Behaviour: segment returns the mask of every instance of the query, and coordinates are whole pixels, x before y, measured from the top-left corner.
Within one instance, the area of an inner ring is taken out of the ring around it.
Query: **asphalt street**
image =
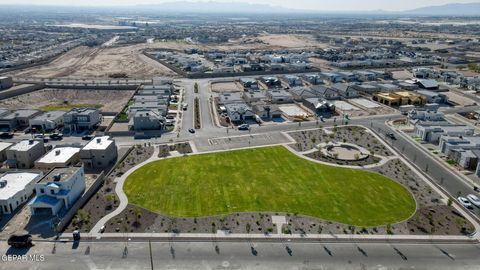
[[[0,243],[2,258],[0,269],[110,269],[297,269],[450,269],[460,269],[467,270],[479,269],[480,261],[480,246],[468,244],[456,245],[394,244],[390,243],[380,244],[359,244],[351,243],[347,244],[331,243],[261,243],[243,242],[237,243],[193,242],[189,243],[179,242],[151,242],[151,249],[149,242],[81,242],[78,246],[70,242],[65,243],[39,242],[28,251],[8,249],[4,243]],[[27,257],[13,257],[23,254]]]

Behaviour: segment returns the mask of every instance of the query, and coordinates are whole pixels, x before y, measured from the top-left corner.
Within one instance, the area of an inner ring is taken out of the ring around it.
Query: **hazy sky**
[[[234,2],[243,2],[268,4],[292,8],[304,9],[327,10],[375,10],[379,9],[390,10],[406,10],[418,7],[433,5],[439,5],[449,3],[466,3],[475,2],[475,0],[398,0],[394,1],[390,0],[240,0]],[[0,4],[24,4],[47,5],[73,5],[90,6],[113,5],[124,5],[147,4],[152,4],[166,2],[173,2],[177,0],[76,0],[78,1],[70,0],[0,0]],[[230,0],[214,0],[218,2],[233,2]],[[188,1],[205,2],[205,0],[186,0]]]

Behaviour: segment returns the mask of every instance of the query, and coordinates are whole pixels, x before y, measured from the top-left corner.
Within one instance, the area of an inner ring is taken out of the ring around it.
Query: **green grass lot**
[[[147,164],[131,174],[124,185],[124,189],[131,203],[163,214],[180,217],[209,216],[240,212],[283,212],[296,213],[357,226],[376,226],[399,222],[409,218],[415,211],[416,205],[412,195],[403,186],[384,176],[362,170],[341,168],[319,164],[300,158],[281,146],[260,148],[190,156],[162,160]]]
[[[56,104],[51,104],[40,107],[40,110],[45,111],[64,110],[70,110],[73,108],[97,108],[97,109],[102,107],[102,105],[98,104],[92,104],[72,103],[58,103]]]

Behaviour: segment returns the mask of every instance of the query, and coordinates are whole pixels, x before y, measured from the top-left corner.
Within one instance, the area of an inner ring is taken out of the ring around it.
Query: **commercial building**
[[[61,147],[61,146],[53,149],[35,162],[35,167],[39,169],[46,170],[50,170],[54,168],[61,167],[67,167],[72,166],[77,164],[80,160],[79,156],[80,148],[76,147],[69,147],[71,146]]]
[[[25,140],[17,143],[6,150],[6,154],[7,160],[5,161],[9,167],[24,169],[28,169],[33,167],[36,160],[45,154],[45,149],[43,141],[33,140]]]
[[[117,151],[117,147],[114,140],[107,136],[103,136],[101,137],[97,137],[92,140],[80,150],[80,159],[86,168],[103,168],[115,164],[118,155]]]
[[[35,190],[36,196],[30,204],[30,208],[32,215],[45,215],[50,216],[59,214],[62,210],[66,211],[71,208],[74,203],[81,197],[86,187],[85,182],[84,168],[82,166],[78,167],[58,168],[53,169],[47,174],[37,183],[35,185]]]
[[[75,108],[65,114],[64,115],[64,133],[79,133],[83,131],[93,130],[101,121],[101,116],[99,110],[92,108]]]
[[[7,172],[0,176],[0,214],[11,214],[23,203],[28,201],[33,192],[35,183],[40,180],[42,176],[42,172],[22,172],[16,171],[14,172]]]
[[[64,111],[50,111],[35,117],[29,121],[30,127],[38,130],[49,131],[54,130],[58,127],[63,126],[64,120],[64,115],[67,113]]]

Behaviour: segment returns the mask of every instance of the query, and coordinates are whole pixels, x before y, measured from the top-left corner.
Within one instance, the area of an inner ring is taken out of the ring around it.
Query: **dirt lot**
[[[316,41],[314,37],[310,35],[298,35],[278,34],[276,35],[270,34],[264,35],[257,37],[260,41],[268,45],[289,48],[303,48],[308,47],[323,48],[327,48],[329,44],[326,44]]]
[[[211,88],[212,92],[222,93],[227,92],[241,92],[242,90],[239,85],[235,82],[231,81],[227,82],[212,82],[211,84]]]
[[[141,53],[142,46],[136,45],[131,46],[108,48],[92,48],[84,46],[73,49],[48,64],[42,66],[29,68],[22,70],[10,72],[15,76],[29,77],[27,76],[50,78],[57,77],[98,78],[106,78],[115,73],[123,73],[130,78],[149,78],[155,76],[160,76],[175,75],[174,72],[155,61],[145,56]]]
[[[119,112],[133,95],[134,91],[106,90],[84,90],[50,89],[46,88],[41,90],[0,101],[0,107],[4,108],[13,109],[27,108],[34,109],[39,109],[58,105],[60,107],[70,104],[74,105],[79,104],[97,105],[104,112]]]

